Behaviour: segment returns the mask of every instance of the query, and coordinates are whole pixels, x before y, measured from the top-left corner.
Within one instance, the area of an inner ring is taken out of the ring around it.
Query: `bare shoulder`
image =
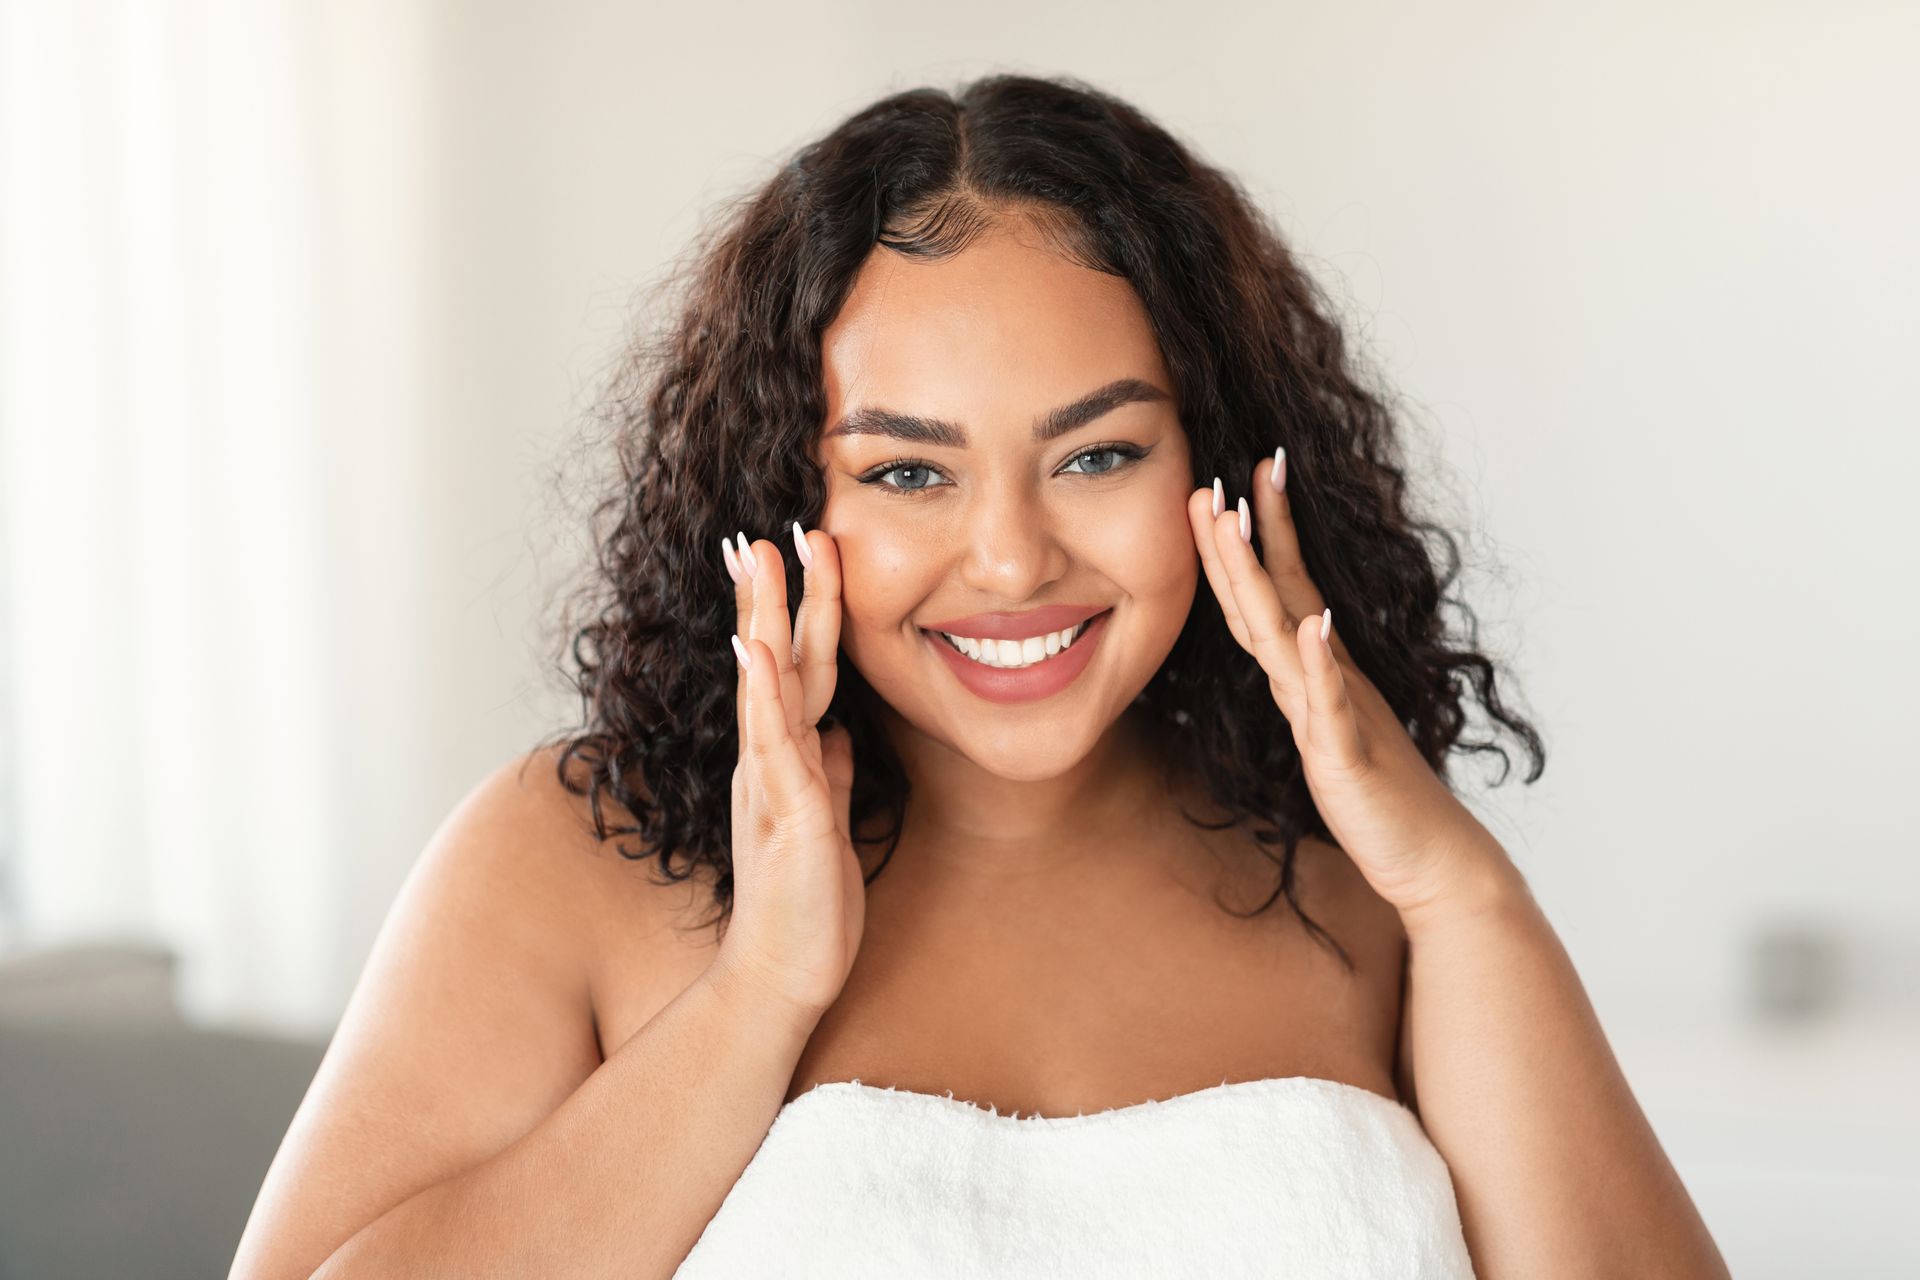
[[[616,934],[657,927],[667,914],[666,895],[655,888],[641,860],[621,855],[638,844],[633,815],[604,787],[596,796],[587,785],[589,770],[579,758],[568,759],[563,745],[548,745],[509,758],[480,780],[447,820],[447,826],[466,829],[470,837],[460,841],[477,885],[508,900],[527,930],[526,944],[552,964],[554,973],[589,997],[593,973],[611,930]]]
[[[610,1010],[621,1038],[684,985],[698,955],[675,928],[676,905],[691,897],[688,883],[661,887],[641,864],[620,855],[612,837],[634,819],[611,795],[584,795],[586,767],[556,745],[519,754],[488,770],[452,807],[409,868],[326,1051],[262,1185],[236,1255],[234,1278],[310,1274],[347,1239],[407,1198],[501,1152],[558,1108],[603,1062],[603,1016]]]
[[[583,849],[589,835],[577,825],[548,755],[517,757],[490,770],[452,807],[416,858],[396,895],[316,1073],[267,1174],[242,1239],[233,1274],[239,1277],[310,1273],[358,1230],[410,1196],[500,1152],[557,1108],[599,1066],[589,989],[594,907]]]
[[[567,762],[566,781],[562,781],[563,748],[551,747],[528,755],[517,801],[532,828],[549,832],[549,846],[569,864],[555,875],[561,890],[570,897],[599,1052],[606,1057],[708,967],[715,949],[713,875],[707,867],[676,881],[665,876],[655,853],[634,830],[636,817],[603,788],[597,799],[589,794],[587,767],[580,761]],[[596,807],[604,827],[595,825]]]
[[[587,929],[596,906],[591,870],[597,853],[589,799],[571,792],[560,780],[561,747],[545,747],[513,757],[495,768],[474,787],[449,820],[471,827],[477,836],[471,856],[489,862],[490,883],[524,905],[541,908],[537,920],[551,929],[550,948],[555,957],[570,951],[577,972],[590,953]]]

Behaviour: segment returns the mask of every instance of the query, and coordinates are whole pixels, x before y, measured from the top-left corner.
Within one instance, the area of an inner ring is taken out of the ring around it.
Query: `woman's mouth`
[[[1001,670],[1019,670],[1050,659],[1076,642],[1100,615],[1096,614],[1071,628],[1022,641],[967,638],[937,631],[932,632],[962,655],[982,665]]]
[[[1113,611],[1110,607],[1070,629],[1017,641],[961,637],[926,629],[921,629],[963,686],[986,700],[1001,702],[1025,701],[1050,695],[1066,687],[1087,665]]]

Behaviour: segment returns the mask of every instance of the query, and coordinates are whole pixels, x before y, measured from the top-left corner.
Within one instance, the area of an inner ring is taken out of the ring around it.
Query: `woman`
[[[1078,82],[1003,76],[881,100],[800,153],[707,249],[671,340],[640,351],[611,398],[621,469],[574,653],[587,724],[485,782],[442,830],[408,883],[263,1191],[234,1273],[349,1275],[904,1275],[1725,1276],[1725,1265],[1625,1083],[1565,952],[1508,855],[1443,781],[1462,738],[1464,686],[1543,763],[1538,736],[1500,705],[1489,660],[1442,635],[1443,576],[1411,515],[1392,416],[1358,380],[1320,294],[1234,184],[1131,108]]]

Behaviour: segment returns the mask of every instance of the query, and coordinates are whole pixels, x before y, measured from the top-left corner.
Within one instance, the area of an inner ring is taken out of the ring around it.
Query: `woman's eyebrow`
[[[876,435],[929,446],[965,449],[970,443],[965,429],[955,422],[876,407],[863,407],[848,411],[822,436],[823,440],[843,435]],[[1126,377],[1109,383],[1072,402],[1045,413],[1034,422],[1031,435],[1035,443],[1045,443],[1074,430],[1127,403],[1171,400],[1170,393],[1140,378]]]

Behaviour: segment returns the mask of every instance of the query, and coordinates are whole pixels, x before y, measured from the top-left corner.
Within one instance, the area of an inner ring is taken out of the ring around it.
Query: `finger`
[[[733,584],[736,617],[734,632],[743,637],[749,634],[752,604],[752,578],[746,571],[747,567],[731,535],[722,538],[723,560]],[[736,688],[736,741],[744,747],[746,740],[746,670],[736,662],[738,677]]]
[[[1365,758],[1356,710],[1349,695],[1345,676],[1331,643],[1331,611],[1329,607],[1298,628],[1297,655],[1301,663],[1308,707],[1306,738],[1319,759],[1336,770],[1353,772],[1364,766]]]
[[[1283,446],[1271,457],[1256,464],[1253,475],[1253,506],[1261,549],[1261,560],[1278,593],[1283,609],[1295,620],[1321,615],[1327,604],[1306,570],[1285,486],[1287,478],[1286,458]]]
[[[749,773],[748,786],[751,799],[767,804],[770,813],[796,813],[812,783],[812,775],[790,732],[790,718],[781,702],[782,688],[772,650],[761,639],[743,639],[736,634],[730,639],[743,668],[745,735],[742,739],[740,759]]]
[[[732,777],[733,811],[737,819],[758,796],[758,788],[752,785],[755,770],[749,757],[751,683],[751,652],[736,631],[728,638],[736,660],[737,683],[735,704],[737,737],[736,764]]]
[[[1246,644],[1277,689],[1277,700],[1291,721],[1295,709],[1302,709],[1303,673],[1293,637],[1298,621],[1286,613],[1276,591],[1250,544],[1251,514],[1244,498],[1238,499],[1233,509],[1211,518],[1209,532],[1247,636]]]
[[[743,567],[734,547],[731,535],[721,539],[723,562],[732,583],[738,586],[745,576]]]
[[[1187,505],[1190,523],[1206,577],[1220,603],[1231,633],[1243,648],[1250,648],[1245,626],[1237,610],[1211,531],[1214,518],[1212,512],[1215,488],[1198,489],[1190,497]]]
[[[775,657],[783,707],[789,715],[789,735],[797,737],[802,727],[800,717],[803,706],[801,681],[795,665],[792,620],[789,610],[785,563],[777,547],[769,539],[758,539],[746,544],[743,565],[752,577],[753,593],[747,630],[742,632],[743,639],[760,639]]]
[[[801,677],[800,726],[814,727],[829,707],[836,685],[838,648],[841,625],[841,575],[836,539],[823,530],[804,531],[796,520],[793,527],[796,548],[802,555],[803,594],[794,624],[795,640],[793,661]]]

